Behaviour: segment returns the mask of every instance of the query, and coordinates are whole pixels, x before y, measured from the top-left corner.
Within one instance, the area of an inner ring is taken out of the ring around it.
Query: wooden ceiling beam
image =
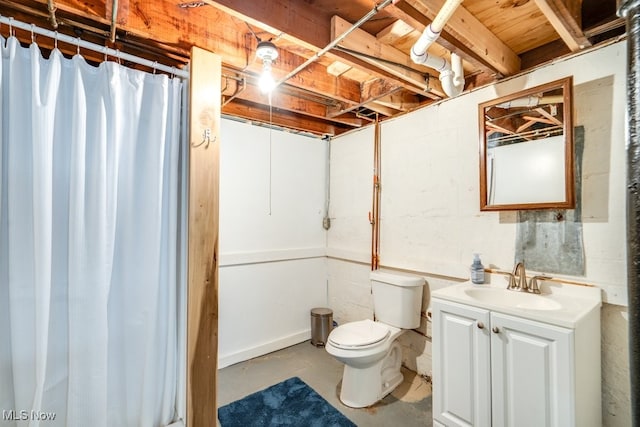
[[[327,111],[328,105],[313,100],[308,97],[302,97],[291,94],[279,87],[272,93],[271,100],[272,107],[281,110],[283,110],[302,115],[324,120],[329,120],[349,126],[356,127],[360,127],[364,124],[362,120],[357,118],[341,117],[331,118],[327,117]],[[247,84],[244,89],[239,89],[236,98],[256,104],[268,104],[268,96],[260,92],[259,88],[252,84]]]
[[[582,30],[581,25],[581,8],[582,0],[534,0],[538,7],[571,51],[577,51],[585,48],[591,46],[591,43]]]
[[[358,57],[364,61],[376,66],[417,87],[422,88],[426,92],[432,92],[442,99],[446,96],[438,79],[436,71],[413,63],[408,55],[393,47],[378,41],[375,37],[363,30],[356,29],[340,43],[340,46],[364,55]],[[335,39],[352,26],[349,22],[337,16],[333,16],[331,20],[331,38]],[[425,74],[434,78],[425,79]]]
[[[362,102],[354,105],[342,105],[338,107],[329,107],[327,115],[330,117],[337,117],[364,107],[385,116],[392,116],[402,110],[383,103],[377,103],[377,100],[384,99],[390,95],[402,90],[403,87],[390,84],[387,80],[377,79],[366,82],[362,84],[361,94]]]
[[[331,31],[330,18],[326,14],[308,3],[297,4],[286,0],[271,0],[267,2],[251,2],[244,0],[202,0],[207,4],[212,6],[234,17],[239,20],[264,29],[275,34],[280,38],[303,47],[310,52],[309,57],[329,44]],[[375,78],[381,78],[388,79],[393,83],[402,85],[408,90],[421,94],[425,85],[416,86],[408,83],[404,80],[372,63],[365,61],[361,58],[356,58],[346,53],[333,50],[327,53],[326,57],[332,60],[338,61],[371,74]]]
[[[492,76],[498,77],[502,75],[497,68],[488,63],[484,57],[478,54],[460,42],[445,29],[435,43],[452,52],[456,53],[465,61],[470,63],[475,68],[482,72]],[[387,12],[397,19],[405,22],[421,34],[432,21],[404,0],[400,0],[387,8]]]
[[[398,40],[411,34],[415,29],[411,26],[403,21],[399,19],[392,24],[386,27],[382,30],[376,34],[376,38],[379,42],[390,45],[394,43]]]
[[[405,91],[398,91],[398,92],[387,95],[376,99],[375,102],[381,105],[405,112],[418,107],[421,105],[419,98],[415,95]]]
[[[503,75],[507,76],[515,74],[520,71],[520,59],[517,54],[504,43],[463,6],[458,6],[456,10],[445,26],[445,30],[481,58],[489,63]],[[429,19],[433,19],[444,4],[444,0],[412,0],[417,9],[424,13]]]
[[[231,116],[243,118],[249,121],[263,123],[310,133],[321,136],[327,135],[332,136],[338,135],[354,128],[309,117],[300,116],[290,112],[277,109],[273,109],[271,113],[267,107],[263,105],[256,104],[242,100],[238,100],[225,105],[222,109],[222,114],[227,114]]]

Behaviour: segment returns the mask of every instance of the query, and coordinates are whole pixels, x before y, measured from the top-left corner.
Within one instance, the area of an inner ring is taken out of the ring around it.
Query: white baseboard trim
[[[222,368],[263,355],[309,340],[311,337],[311,331],[310,328],[266,343],[263,343],[255,347],[250,348],[235,352],[235,353],[224,355],[219,355],[218,362],[218,369]]]

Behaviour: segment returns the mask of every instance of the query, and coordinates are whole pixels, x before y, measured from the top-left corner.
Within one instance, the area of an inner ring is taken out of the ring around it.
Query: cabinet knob
[[[479,321],[478,323],[477,321],[477,326],[479,329],[483,329],[484,328],[484,324],[483,323]]]
[[[500,329],[496,326],[495,325],[492,329],[493,332],[497,334],[498,333],[500,332]]]

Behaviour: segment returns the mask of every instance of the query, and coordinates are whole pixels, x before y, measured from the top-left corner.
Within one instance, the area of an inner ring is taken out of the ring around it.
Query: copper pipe
[[[373,185],[373,190],[372,211],[370,217],[370,222],[372,226],[371,253],[371,271],[379,269],[380,228],[379,224],[380,210],[380,169],[381,165],[380,156],[380,124],[378,115],[376,112],[374,143],[374,162]]]

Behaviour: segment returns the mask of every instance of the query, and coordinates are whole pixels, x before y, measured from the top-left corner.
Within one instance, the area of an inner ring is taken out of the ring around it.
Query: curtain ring
[[[58,33],[59,32],[55,31],[54,36],[54,47],[57,51],[58,47]]]
[[[13,35],[13,27],[12,23],[14,18],[12,17],[10,17],[9,20],[9,37],[12,37]]]
[[[35,34],[34,32],[35,24],[31,24],[31,40],[32,44],[35,43]]]
[[[155,75],[157,71],[158,62],[156,61],[154,61],[153,66],[153,74]]]
[[[104,56],[104,62],[107,62],[108,60],[108,50],[107,46],[103,46]]]
[[[121,64],[120,52],[118,48],[116,51],[116,56],[117,62],[120,66]]]
[[[77,55],[80,55],[80,37],[77,37]]]

